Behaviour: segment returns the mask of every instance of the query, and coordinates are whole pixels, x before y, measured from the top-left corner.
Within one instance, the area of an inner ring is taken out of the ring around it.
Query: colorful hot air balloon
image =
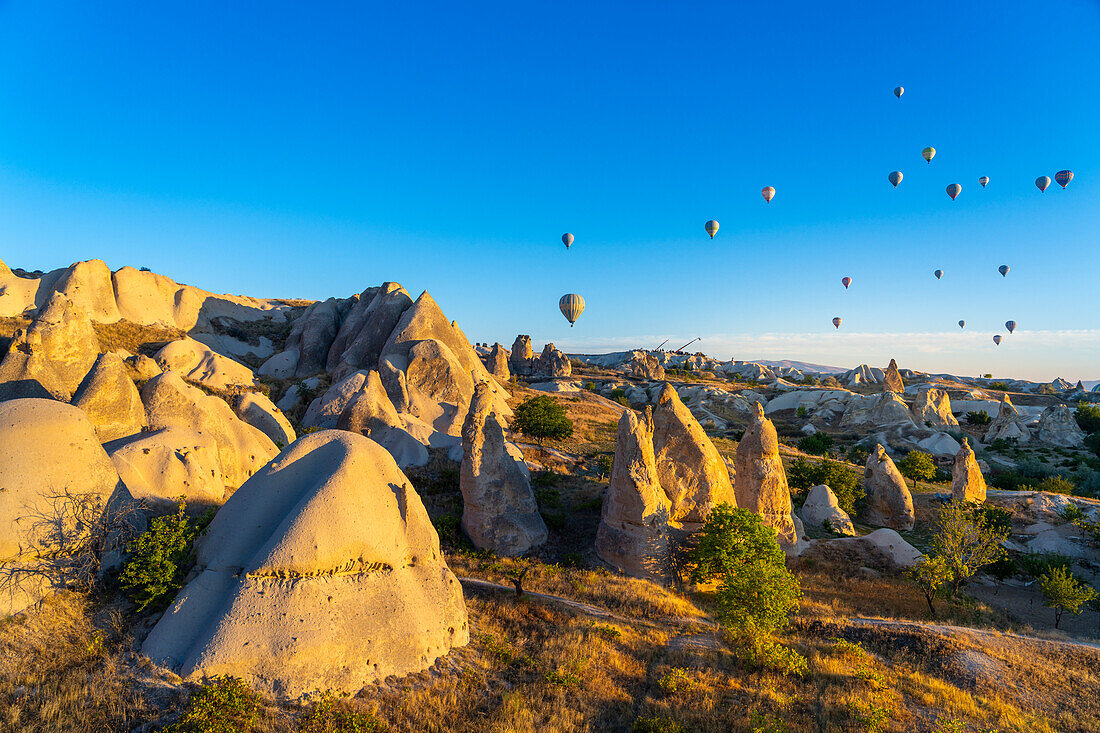
[[[574,240],[574,236],[570,233],[564,233],[561,238],[563,242],[567,249],[569,249]]]
[[[1054,177],[1055,181],[1064,189],[1074,179],[1074,173],[1069,170],[1063,170],[1056,173]]]
[[[770,203],[775,194],[775,187],[767,186],[761,190],[762,195],[766,202]]]
[[[1013,333],[1017,325],[1015,321],[1010,320],[1005,323],[1006,328],[1010,334]]]
[[[1046,176],[1041,176],[1035,180],[1035,184],[1041,192],[1044,192],[1049,185],[1051,181],[1050,177]]]
[[[706,222],[705,227],[706,232],[708,233],[711,239],[713,239],[719,228],[719,222],[716,220],[710,220]]]
[[[833,324],[835,328],[839,329],[840,326],[843,320],[839,317],[834,317],[832,320],[832,324]]]
[[[922,152],[922,157],[929,163],[931,162],[932,158],[936,155],[936,151],[934,147],[926,147]]]
[[[981,176],[978,180],[979,183],[984,189],[990,180],[988,176]]]
[[[899,171],[893,171],[888,175],[888,179],[891,184],[896,188],[903,179],[903,174]]]
[[[937,279],[941,279],[943,275],[944,274],[942,269],[938,269],[934,271],[934,275]]]
[[[841,281],[845,289],[848,289],[852,281],[852,278],[848,276],[844,276]]]
[[[961,193],[962,188],[960,184],[954,183],[950,184],[946,187],[946,191],[952,200],[955,200],[957,196]]]
[[[961,329],[965,328],[965,320],[960,320],[959,319],[958,324],[960,328]]]
[[[583,297],[577,294],[567,294],[562,296],[559,302],[559,309],[572,326],[584,311],[585,307],[585,303]]]
[[[999,272],[1004,278],[1010,270],[1010,267],[1007,265],[1001,265],[998,269]]]
[[[894,89],[894,93],[896,97],[900,99],[901,97],[904,93],[904,87],[900,86],[899,86]]]
[[[994,343],[999,346],[1001,342],[1002,338],[1000,335],[994,335],[993,338]]]

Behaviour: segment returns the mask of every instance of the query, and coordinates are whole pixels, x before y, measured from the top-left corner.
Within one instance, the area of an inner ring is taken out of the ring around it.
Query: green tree
[[[931,456],[921,451],[912,451],[898,461],[896,465],[901,474],[914,482],[914,486],[917,481],[932,481],[936,476],[936,467]]]
[[[1091,587],[1078,580],[1067,568],[1060,566],[1055,566],[1039,578],[1039,584],[1044,596],[1044,605],[1053,608],[1055,612],[1055,628],[1059,627],[1063,612],[1068,611],[1075,615],[1081,613],[1081,607],[1096,598],[1097,592]]]
[[[546,438],[559,439],[570,437],[573,433],[573,423],[567,416],[564,407],[548,395],[539,395],[528,399],[515,408],[511,428],[526,436],[533,437],[541,446]]]
[[[791,463],[786,472],[789,486],[800,493],[818,485],[827,485],[837,497],[839,505],[850,515],[855,514],[857,500],[863,495],[859,474],[850,467],[837,461],[825,460],[813,462],[799,456]]]
[[[952,572],[943,558],[932,556],[927,556],[906,572],[907,577],[914,582],[925,596],[932,618],[937,617],[933,601],[942,590],[945,584],[951,580]]]
[[[943,561],[949,572],[953,590],[956,594],[963,583],[980,569],[1001,559],[1007,554],[1001,544],[1009,534],[1003,527],[983,520],[982,515],[975,512],[967,502],[949,500],[941,509],[935,525],[935,533],[932,538],[932,555]]]
[[[150,522],[149,529],[137,537],[128,545],[129,557],[123,567],[119,577],[120,588],[137,604],[139,612],[149,607],[158,608],[166,605],[180,588],[188,565],[194,540],[200,534],[212,517],[211,512],[193,522],[185,513],[186,505],[182,496],[178,501],[178,510],[176,514],[153,518]]]
[[[1079,404],[1075,412],[1075,418],[1080,428],[1087,433],[1093,433],[1100,432],[1100,407],[1088,404]]]
[[[802,452],[818,455],[826,455],[832,450],[834,443],[834,439],[830,436],[822,432],[818,432],[811,435],[800,439],[798,447]]]

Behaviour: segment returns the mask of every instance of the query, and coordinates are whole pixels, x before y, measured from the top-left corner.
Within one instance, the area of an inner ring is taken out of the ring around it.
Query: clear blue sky
[[[1100,379],[1100,3],[1090,0],[1052,2],[772,3],[450,3],[92,3],[0,0],[0,258],[14,266],[47,269],[90,258],[146,267],[209,290],[281,297],[347,295],[387,279],[430,291],[473,341],[510,341],[519,331],[570,349],[592,351],[704,337],[699,348],[720,358],[791,358],[843,365],[898,359],[904,367],[1037,378]],[[556,309],[564,292],[582,293],[589,309],[571,331]],[[1068,189],[1039,193],[1032,181],[1067,167],[1078,175]],[[1011,317],[1021,325],[997,350],[990,339]],[[712,216],[722,223],[713,243],[702,230]],[[906,175],[897,191],[885,179],[895,168]],[[940,151],[930,166],[919,155],[927,144]],[[758,193],[767,184],[779,191],[769,206]],[[953,203],[943,189],[953,181],[964,187]],[[558,239],[567,230],[577,237],[568,254]]]

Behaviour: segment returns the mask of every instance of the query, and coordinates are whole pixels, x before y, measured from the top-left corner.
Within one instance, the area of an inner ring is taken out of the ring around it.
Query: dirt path
[[[1090,642],[1049,639],[1007,632],[939,624],[880,619],[858,618],[847,619],[847,623],[854,626],[875,626],[895,630],[917,630],[935,632],[948,635],[977,636],[988,637],[1000,639],[1014,639],[1039,644],[1045,644],[1082,649],[1088,649],[1100,652],[1100,644]]]

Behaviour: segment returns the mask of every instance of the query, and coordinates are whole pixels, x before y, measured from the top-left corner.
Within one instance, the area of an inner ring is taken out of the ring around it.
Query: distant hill
[[[792,368],[804,371],[819,373],[842,373],[848,371],[848,368],[839,367],[816,364],[793,360],[781,360],[777,361],[767,360],[750,360],[772,368]]]

